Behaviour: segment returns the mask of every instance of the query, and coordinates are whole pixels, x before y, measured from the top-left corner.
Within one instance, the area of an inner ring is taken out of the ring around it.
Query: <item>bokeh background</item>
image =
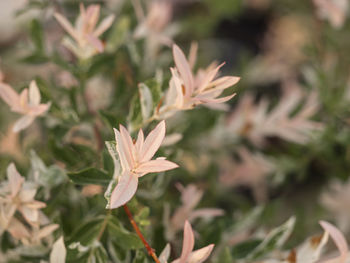
[[[144,180],[138,195],[139,201],[150,204],[153,200],[161,197],[167,200],[166,209],[161,203],[152,208],[153,215],[163,218],[164,210],[173,211],[180,206],[179,195],[184,186],[192,185],[202,196],[199,207],[214,207],[225,211],[225,216],[198,223],[198,232],[204,231],[201,244],[222,240],[224,229],[230,229],[232,235],[224,241],[231,247],[252,237],[261,226],[267,229],[280,224],[293,215],[297,217],[296,226],[287,246],[292,247],[314,233],[321,232],[317,222],[322,219],[333,221],[347,235],[350,230],[350,181],[348,181],[350,161],[350,82],[349,78],[350,54],[350,41],[347,0],[219,0],[173,0],[157,6],[154,1],[138,1],[108,0],[104,1],[83,1],[85,5],[96,3],[101,4],[102,16],[112,13],[116,15],[115,23],[104,35],[106,53],[92,62],[88,69],[87,94],[93,101],[93,107],[102,128],[102,141],[113,140],[112,128],[130,121],[130,109],[139,83],[152,78],[161,79],[161,89],[166,90],[170,76],[169,68],[173,66],[171,43],[177,43],[187,55],[193,42],[198,44],[198,55],[196,69],[205,67],[214,61],[227,63],[222,67],[221,74],[241,77],[240,82],[229,90],[238,93],[222,111],[202,107],[180,113],[167,121],[168,133],[174,135],[163,151],[182,167],[159,180],[154,176]],[[2,80],[21,90],[34,76],[41,84],[45,99],[54,98],[59,101],[58,107],[53,109],[55,117],[42,120],[23,133],[14,135],[9,128],[14,115],[4,103],[0,103],[0,169],[2,175],[11,160],[16,160],[20,171],[25,171],[30,162],[31,148],[47,163],[72,171],[97,165],[101,162],[89,117],[77,120],[75,113],[79,111],[79,98],[75,109],[71,109],[71,101],[65,97],[73,96],[78,80],[72,69],[77,59],[60,43],[65,33],[53,16],[54,12],[62,13],[73,22],[79,11],[79,2],[66,0],[13,0],[0,2],[0,64]],[[97,188],[92,193],[79,187],[69,186],[80,192],[85,190],[91,200],[85,201],[84,207],[71,203],[61,207],[58,215],[48,209],[51,215],[63,224],[67,233],[75,226],[72,222],[80,217],[93,205],[104,207],[102,189]],[[261,209],[258,218],[238,234],[229,227],[254,209]],[[158,252],[163,246],[165,237],[155,237]],[[167,224],[155,228],[156,235],[167,231]],[[89,216],[100,213],[101,209],[90,208]],[[147,17],[146,29],[142,22],[142,11]],[[156,184],[163,185],[166,190],[156,191]],[[72,221],[65,222],[62,218],[69,213]],[[79,156],[80,162],[71,161],[75,154]],[[42,125],[49,126],[47,130],[41,129]]]

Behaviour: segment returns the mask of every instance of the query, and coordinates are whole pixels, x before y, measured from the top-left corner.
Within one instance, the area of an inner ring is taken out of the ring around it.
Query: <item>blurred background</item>
[[[350,83],[349,78],[350,54],[350,41],[347,0],[310,0],[306,1],[284,0],[198,0],[140,1],[107,0],[103,1],[83,1],[84,5],[101,4],[101,17],[115,13],[115,24],[103,35],[106,53],[97,56],[88,66],[87,95],[94,99],[93,108],[102,128],[102,141],[113,140],[112,128],[131,120],[130,111],[138,83],[151,79],[158,81],[163,91],[167,89],[173,64],[171,45],[176,42],[187,56],[191,46],[199,44],[195,71],[205,68],[214,61],[225,62],[220,75],[233,75],[241,77],[240,82],[229,90],[238,93],[223,110],[215,110],[202,107],[181,113],[167,120],[168,133],[174,135],[163,151],[182,167],[158,183],[167,185],[166,191],[152,196],[145,191],[155,183],[155,177],[145,178],[138,197],[146,202],[164,194],[172,212],[179,203],[179,182],[183,185],[195,184],[204,194],[199,207],[214,207],[224,210],[226,215],[215,219],[218,228],[224,229],[247,213],[260,207],[264,208],[258,220],[238,235],[234,234],[228,239],[231,246],[248,239],[261,224],[267,227],[279,225],[293,215],[297,216],[297,226],[288,247],[298,244],[308,235],[319,231],[318,220],[325,219],[334,222],[346,235],[350,230],[350,183],[349,179],[350,156]],[[78,63],[77,58],[61,44],[65,32],[53,17],[54,12],[60,13],[73,22],[79,11],[79,2],[66,0],[13,0],[0,2],[0,65],[3,81],[11,84],[19,90],[34,77],[41,83],[41,90],[51,89],[43,95],[44,99],[57,98],[59,104],[53,110],[54,117],[40,121],[49,127],[47,131],[40,130],[40,123],[33,125],[31,133],[13,134],[9,129],[13,115],[2,102],[0,106],[0,169],[4,172],[10,160],[15,159],[23,171],[29,162],[28,152],[35,144],[35,150],[46,163],[54,163],[70,171],[94,165],[100,161],[89,117],[77,119],[75,114],[79,111],[79,104],[74,108],[67,97],[72,96],[79,80],[77,72],[71,67]],[[76,148],[70,153],[62,153],[60,146],[79,145],[93,149],[82,153]],[[207,227],[203,239],[220,239],[215,233],[215,227],[202,224]],[[66,161],[61,155],[81,154],[83,160],[79,163]],[[93,201],[103,205],[104,199],[100,195]],[[160,205],[153,209],[161,214],[164,208]],[[62,215],[68,212],[62,209]],[[67,222],[66,229],[71,227]]]

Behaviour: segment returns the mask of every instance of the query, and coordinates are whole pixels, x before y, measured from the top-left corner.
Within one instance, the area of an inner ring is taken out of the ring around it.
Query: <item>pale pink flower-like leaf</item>
[[[152,161],[151,159],[159,148],[165,136],[165,122],[161,121],[155,128],[145,139],[142,130],[139,131],[137,140],[134,143],[129,133],[124,126],[120,125],[119,131],[114,129],[117,144],[116,146],[122,168],[122,172],[119,178],[118,184],[112,192],[111,197],[111,204],[110,208],[113,209],[125,204],[127,202],[132,198],[136,191],[138,183],[138,177],[144,176],[145,174],[153,172],[161,172],[176,168],[179,166],[172,162],[166,160],[162,156]]]
[[[194,247],[194,236],[192,228],[189,222],[187,221],[186,220],[184,227],[183,245],[181,254],[179,262],[182,263],[186,263]]]
[[[184,235],[182,251],[180,258],[173,261],[171,262],[174,263],[201,263],[205,261],[210,255],[215,244],[211,244],[203,248],[193,251],[194,245],[194,236],[192,228],[189,222],[187,221],[185,222],[184,231]]]
[[[192,252],[189,257],[188,261],[186,262],[191,263],[201,263],[205,261],[210,255],[214,247],[214,244],[211,244],[207,246]]]
[[[192,94],[194,86],[194,82],[192,72],[189,64],[185,56],[181,50],[178,46],[174,44],[173,49],[173,55],[176,67],[184,83],[185,87],[185,96],[188,97]]]
[[[263,145],[266,137],[279,137],[285,140],[300,144],[304,144],[312,139],[315,131],[323,129],[324,125],[319,122],[311,120],[312,116],[315,115],[319,107],[317,99],[317,94],[313,93],[306,95],[306,100],[296,113],[294,112],[298,105],[305,97],[303,92],[300,87],[295,86],[285,92],[277,105],[270,110],[269,103],[266,99],[262,99],[256,104],[251,93],[243,97],[239,104],[229,117],[227,127],[229,133],[249,138],[254,143],[259,146]]]
[[[336,227],[329,223],[325,221],[320,221],[320,224],[324,230],[328,233],[333,240],[337,247],[340,253],[338,257],[326,260],[321,261],[320,263],[345,263],[347,259],[349,252],[348,246],[346,240],[344,236]]]
[[[39,89],[35,81],[33,79],[30,83],[29,88],[29,104],[33,106],[39,105],[41,100],[41,97]]]
[[[24,116],[22,117],[16,121],[13,127],[13,131],[15,132],[19,132],[19,131],[23,130],[31,125],[35,118],[30,116]]]
[[[117,208],[125,204],[133,197],[136,192],[138,184],[138,177],[137,175],[127,171],[126,171],[121,174],[121,175],[117,185],[113,191],[111,197],[110,204],[111,202],[110,209],[112,209]]]
[[[313,0],[318,12],[318,16],[323,19],[327,19],[334,28],[338,29],[342,27],[344,24],[346,19],[349,3],[348,5],[348,0]]]
[[[36,238],[39,240],[44,238],[48,236],[57,229],[59,228],[59,225],[57,224],[52,224],[45,226],[38,231],[37,234]]]
[[[19,174],[14,164],[12,162],[7,169],[7,173],[8,181],[4,183],[4,187],[0,195],[0,207],[1,213],[5,212],[4,218],[0,218],[0,223],[6,230],[6,228],[12,220],[15,212],[17,210],[21,213],[24,219],[30,224],[37,224],[39,219],[39,209],[43,208],[47,205],[42,202],[34,200],[36,189],[29,186],[24,182],[24,178]]]
[[[53,245],[52,250],[50,254],[50,263],[65,263],[66,261],[66,254],[67,252],[64,243],[63,236],[61,236]]]
[[[146,162],[150,160],[154,155],[160,146],[165,136],[166,129],[165,126],[165,122],[163,121],[152,131],[151,131],[145,140],[142,144],[142,146],[140,162]]]
[[[181,193],[181,199],[182,205],[176,209],[169,221],[167,218],[165,222],[170,222],[166,226],[167,233],[166,234],[168,239],[172,240],[178,230],[182,229],[183,226],[187,219],[190,222],[198,218],[206,219],[210,219],[217,216],[221,216],[225,213],[222,209],[214,208],[208,208],[194,209],[199,203],[202,197],[204,192],[195,185],[194,184],[190,184],[185,187],[180,184],[175,185]]]
[[[8,166],[7,170],[7,174],[11,191],[11,196],[13,197],[17,195],[21,188],[24,181],[24,178],[20,175],[15,166],[14,163],[12,163]]]
[[[177,168],[179,166],[178,165],[170,161],[165,160],[161,159],[155,159],[157,160],[152,160],[142,164],[137,168],[135,170],[136,173],[143,174],[158,172],[161,172]]]
[[[29,90],[25,89],[19,94],[14,91],[10,86],[4,83],[0,83],[0,96],[10,107],[12,111],[24,115],[20,119],[16,121],[13,127],[13,132],[18,132],[26,128],[33,122],[35,118],[42,115],[47,112],[51,104],[51,103],[44,104],[40,104],[41,96],[38,88],[35,81],[30,82]]]
[[[102,20],[101,22],[96,29],[95,28],[94,35],[95,37],[99,37],[101,35],[109,28],[110,28],[114,21],[115,17],[114,15],[109,15],[109,16]]]
[[[73,38],[76,43],[69,41],[64,41],[65,46],[73,52],[77,56],[84,59],[88,58],[98,53],[102,53],[104,50],[104,44],[99,38],[112,24],[115,18],[114,15],[110,15],[101,21],[101,23],[97,26],[100,14],[100,5],[92,5],[88,6],[86,10],[82,3],[80,6],[80,14],[77,19],[74,26],[63,16],[59,13],[55,13],[54,15],[56,19],[69,35]]]
[[[171,249],[170,244],[167,244],[159,256],[159,259],[160,263],[167,263],[167,261],[170,255]]]
[[[192,70],[196,57],[197,46],[192,47],[190,53],[188,61],[182,51],[175,43],[173,46],[173,55],[176,68],[171,68],[172,77],[169,83],[169,89],[166,96],[164,105],[160,109],[160,115],[171,110],[173,114],[178,110],[186,110],[191,109],[197,105],[202,104],[207,105],[211,107],[215,104],[223,103],[231,99],[234,95],[234,94],[224,97],[219,97],[223,92],[226,89],[236,84],[241,79],[238,77],[228,76],[217,78],[216,77],[224,63],[218,66],[216,64],[212,64],[205,70],[202,69],[198,70],[197,75],[193,75]],[[223,107],[215,107],[218,109]]]

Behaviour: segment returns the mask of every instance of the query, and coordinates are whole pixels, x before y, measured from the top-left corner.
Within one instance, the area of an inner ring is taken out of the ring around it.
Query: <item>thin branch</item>
[[[143,243],[148,252],[149,255],[152,256],[152,257],[156,263],[160,263],[159,259],[158,258],[154,252],[154,251],[150,245],[148,243],[141,232],[133,218],[133,217],[127,205],[124,205],[123,207],[129,219],[129,220],[133,227],[135,231]]]
[[[99,242],[102,237],[108,222],[109,217],[111,213],[111,210],[109,210],[108,209],[107,214],[103,222],[97,237],[97,239]]]

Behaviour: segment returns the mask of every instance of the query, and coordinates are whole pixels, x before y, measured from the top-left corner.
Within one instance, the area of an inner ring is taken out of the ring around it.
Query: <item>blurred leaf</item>
[[[276,228],[271,231],[265,238],[262,243],[259,244],[249,256],[248,259],[252,260],[255,259],[259,258],[269,253],[275,249],[281,248],[282,246],[289,237],[294,228],[295,222],[296,221],[295,217],[291,217],[288,221],[279,227]]]
[[[247,257],[252,253],[254,249],[256,249],[258,245],[262,243],[263,240],[259,239],[252,239],[254,240],[249,240],[238,244],[234,246],[231,250],[232,256],[235,259],[242,259]]]
[[[138,250],[137,252],[136,250],[136,254],[134,259],[132,263],[146,263],[151,262],[147,259],[147,255],[142,251]]]
[[[120,46],[126,42],[129,32],[131,24],[130,17],[128,16],[122,16],[120,17],[119,17],[118,21],[114,23],[110,31],[110,33],[107,40],[107,50],[117,50]]]
[[[79,224],[78,223],[78,228],[74,232],[71,237],[68,241],[68,243],[72,243],[79,242],[82,246],[87,246],[93,243],[96,239],[101,229],[102,224],[104,220],[104,217],[98,217]]]
[[[135,131],[141,124],[143,120],[142,115],[141,105],[140,101],[139,96],[135,95],[131,101],[130,105],[130,109],[128,117],[128,121],[129,121],[131,127],[129,129],[133,131]]]
[[[47,167],[44,163],[33,150],[31,151],[30,152],[30,159],[33,172],[35,180],[36,181],[42,186],[51,188],[58,185],[62,183],[66,177],[66,175],[64,171],[59,167],[55,165],[50,165],[52,166]]]
[[[91,248],[88,254],[87,261],[85,262],[90,263],[104,263],[108,262],[108,257],[107,253],[105,249],[100,242],[95,242]]]
[[[153,101],[152,94],[148,86],[143,83],[141,83],[138,85],[139,91],[140,101],[142,117],[145,120],[152,116],[151,115],[153,111]]]
[[[108,221],[108,230],[111,236],[113,236],[117,242],[117,245],[123,249],[138,249],[143,247],[143,244],[137,235],[128,231],[114,218],[113,218]]]
[[[134,217],[134,218],[136,222],[139,226],[145,226],[150,225],[149,214],[150,216],[150,211],[149,207],[143,207]]]
[[[162,94],[161,87],[160,83],[155,79],[153,78],[148,80],[147,80],[143,83],[147,86],[151,93],[153,102],[153,108],[156,108],[158,105],[161,99]]]
[[[34,53],[34,54],[27,56],[21,59],[20,61],[24,63],[35,64],[41,64],[46,63],[50,60],[46,56],[40,53]]]
[[[108,125],[112,128],[114,127],[118,127],[119,124],[125,122],[125,117],[121,116],[119,116],[113,112],[111,112],[104,110],[99,110],[99,114],[105,122]]]
[[[107,186],[111,180],[112,179],[106,172],[93,167],[76,172],[70,172],[68,173],[68,177],[76,184],[83,185],[90,184],[94,184],[98,185]]]
[[[222,252],[221,252],[218,260],[217,263],[230,263],[234,262],[234,261],[231,254],[230,249],[227,247],[225,247]]]
[[[42,26],[38,20],[37,19],[33,19],[31,23],[30,32],[31,38],[33,42],[36,49],[36,52],[39,54],[43,54],[44,52],[44,41],[43,30]]]
[[[121,173],[121,165],[118,152],[116,148],[116,142],[110,141],[106,141],[105,143],[109,153],[113,161],[114,167],[114,171],[113,178],[116,179],[118,178]]]

